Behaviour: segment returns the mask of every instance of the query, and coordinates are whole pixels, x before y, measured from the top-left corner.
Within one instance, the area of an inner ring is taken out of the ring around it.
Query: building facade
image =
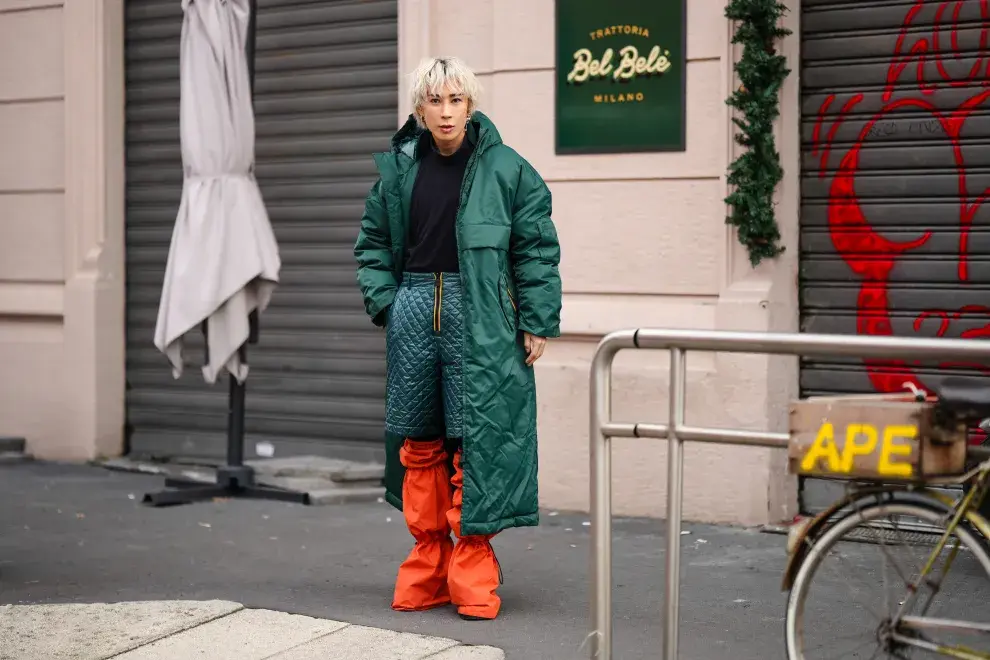
[[[364,197],[375,176],[370,152],[386,148],[389,136],[408,114],[406,73],[425,55],[458,54],[477,70],[485,89],[481,105],[508,143],[530,160],[552,189],[563,258],[563,333],[538,364],[541,496],[547,508],[588,508],[588,387],[590,363],[598,339],[615,328],[650,327],[982,337],[990,326],[990,310],[978,301],[990,278],[979,251],[985,241],[989,123],[978,110],[989,106],[986,14],[982,3],[859,2],[854,5],[790,0],[782,49],[793,69],[782,91],[777,142],[785,172],[776,210],[786,252],[754,269],[725,221],[726,170],[738,152],[726,98],[738,85],[731,66],[738,56],[722,0],[690,0],[687,12],[686,150],[682,152],[561,156],[554,149],[554,0],[384,0],[324,3],[259,0],[256,70],[257,173],[283,254],[283,280],[249,355],[247,453],[268,440],[279,455],[309,453],[364,459],[379,457],[384,385],[383,337],[365,318],[354,281],[352,248]],[[118,454],[217,457],[223,452],[227,388],[204,385],[193,367],[177,382],[151,343],[158,297],[181,187],[178,123],[178,0],[44,0],[0,0],[0,176],[0,433],[22,435],[38,457],[77,460]],[[782,357],[693,354],[688,357],[687,422],[698,425],[780,430],[786,427],[788,401],[803,394],[900,389],[905,379],[932,385],[935,365],[802,361]],[[751,524],[785,519],[797,510],[799,490],[780,451],[689,444],[685,464],[685,517]],[[614,442],[614,513],[662,516],[665,497],[665,443],[640,439]],[[664,422],[668,361],[663,354],[621,353],[615,364],[613,411],[622,420]],[[188,353],[194,361],[202,344],[193,336]],[[808,507],[819,484],[803,488]],[[945,365],[976,376],[973,365]]]

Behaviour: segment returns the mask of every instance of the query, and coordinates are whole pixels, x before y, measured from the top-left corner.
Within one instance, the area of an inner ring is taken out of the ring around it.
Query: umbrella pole
[[[246,386],[228,373],[229,382],[228,405],[227,464],[216,468],[216,484],[207,484],[197,481],[170,478],[165,481],[166,490],[145,494],[143,502],[157,507],[211,500],[215,498],[236,498],[269,499],[309,504],[309,493],[292,491],[280,488],[255,484],[255,470],[243,463],[244,449]],[[250,0],[250,19],[245,47],[252,101],[254,95],[257,0]],[[239,349],[240,362],[247,366],[247,344],[258,344],[260,329],[259,316],[256,310],[249,313],[249,338]],[[207,323],[203,322],[202,329],[205,339],[207,334]]]
[[[200,481],[177,478],[166,478],[164,490],[145,494],[142,502],[156,507],[177,505],[222,498],[268,499],[306,504],[310,504],[309,493],[289,490],[272,486],[260,485],[255,482],[255,472],[252,467],[243,464],[244,451],[246,386],[228,373],[229,383],[227,445],[227,463],[216,469],[216,484],[205,484]],[[259,335],[258,313],[254,311],[249,316],[250,332],[248,341],[240,347],[239,353],[242,364],[247,364],[246,346],[257,343]],[[208,329],[205,322],[202,327],[205,336]]]

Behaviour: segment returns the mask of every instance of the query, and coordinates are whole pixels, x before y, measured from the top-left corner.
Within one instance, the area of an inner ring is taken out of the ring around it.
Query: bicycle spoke
[[[911,579],[901,570],[898,564],[894,561],[894,569],[898,576],[903,581],[905,588],[912,583]],[[901,539],[900,547],[904,547],[908,545],[906,540],[901,533],[896,520],[892,516],[891,521],[895,532]],[[887,554],[886,542],[883,542],[884,537],[882,531],[878,531],[878,536],[882,541],[882,547],[881,551]],[[892,562],[894,558],[888,556]]]
[[[936,597],[941,591],[942,585],[950,567],[958,551],[959,545],[958,539],[954,539],[954,545],[949,557],[946,561],[942,570],[938,576],[934,581],[926,581],[930,589],[930,593],[924,605],[919,613],[920,616],[924,616],[934,602]]]
[[[848,581],[845,581],[847,577],[837,573],[837,581],[847,589],[854,598],[857,596],[850,586]],[[883,621],[886,617],[878,613],[870,606],[865,603],[861,603],[865,609],[866,609],[873,615],[877,622]],[[841,561],[845,562],[845,565],[855,570],[851,571],[862,575],[862,572],[850,562],[846,561],[844,557],[837,551],[835,556]],[[868,584],[870,580],[865,580],[864,583]]]
[[[877,645],[878,649],[876,650],[882,650],[876,640],[874,639],[858,645],[852,648],[847,651],[843,651],[836,655],[825,656],[824,660],[837,660],[840,658],[847,658],[853,652],[865,646],[873,645]],[[871,657],[871,658],[875,657],[875,652]]]
[[[882,563],[881,574],[883,583],[884,595],[884,610],[888,615],[893,611],[890,603],[890,594],[888,589],[887,568],[889,556],[889,553],[886,547],[886,541],[882,532],[878,534],[881,543]],[[895,571],[897,570],[895,566]]]
[[[853,640],[866,634],[870,634],[871,638],[866,644],[877,642],[872,632],[868,633],[860,632],[858,633],[852,633],[840,636],[829,635],[826,640],[808,650],[814,650],[834,646],[837,642]],[[862,643],[853,648],[858,648],[864,644]]]
[[[872,633],[859,633],[836,637],[829,636],[829,639],[816,646],[805,650],[809,651],[823,650],[827,652],[835,653],[837,642],[848,641],[866,634],[871,638],[866,641],[861,642],[849,649],[843,647],[837,654],[829,655],[825,655],[821,660],[830,660],[834,659],[845,658],[855,650],[872,645],[877,646],[877,650],[870,656],[870,660],[876,657],[877,653],[883,650],[875,638]]]

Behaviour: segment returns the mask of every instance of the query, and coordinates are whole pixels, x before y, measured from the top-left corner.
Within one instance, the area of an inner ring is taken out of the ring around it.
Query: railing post
[[[591,657],[596,660],[612,660],[611,559],[611,462],[610,439],[603,434],[603,424],[611,419],[611,369],[614,350],[605,349],[599,351],[592,365],[591,374],[590,448],[591,462],[590,494],[592,569],[591,598],[591,623],[593,630],[590,641]]]
[[[663,614],[665,634],[662,657],[666,660],[677,660],[679,641],[679,602],[683,484],[683,445],[685,440],[787,450],[790,434],[688,426],[685,422],[686,374],[686,351],[749,353],[781,355],[905,359],[952,359],[982,363],[990,358],[990,346],[984,341],[969,339],[916,339],[797,333],[769,333],[639,328],[612,332],[598,346],[591,368],[590,452],[591,570],[591,657],[597,660],[612,660],[611,557],[611,438],[604,434],[605,429],[617,437],[652,437],[668,439],[667,542],[665,592]],[[649,423],[617,423],[611,417],[611,367],[616,354],[626,348],[670,350],[669,422],[666,426]],[[967,455],[984,460],[990,457],[990,449],[969,448]]]
[[[683,442],[677,433],[684,425],[686,375],[686,352],[680,348],[672,348],[670,352],[668,447],[667,520],[667,544],[665,592],[663,611],[665,636],[663,660],[676,660],[678,655],[680,562],[682,501],[683,497]]]

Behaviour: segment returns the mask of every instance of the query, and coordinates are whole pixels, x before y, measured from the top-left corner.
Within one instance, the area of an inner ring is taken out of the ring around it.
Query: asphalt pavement
[[[395,571],[412,544],[399,512],[382,502],[309,507],[267,501],[229,500],[157,509],[140,504],[143,493],[162,487],[161,477],[108,471],[99,467],[30,463],[0,467],[0,605],[180,600],[201,601],[218,600],[366,626],[446,638],[504,649],[509,659],[571,660],[589,657],[584,642],[588,632],[589,529],[587,515],[544,511],[541,527],[506,531],[493,541],[505,575],[502,615],[493,622],[464,622],[450,607],[423,613],[397,613],[389,608]],[[785,598],[778,585],[785,560],[785,537],[754,530],[686,524],[682,544],[681,658],[703,660],[766,660],[783,657],[782,636]],[[664,521],[619,519],[614,524],[614,645],[616,659],[635,660],[660,657]]]

